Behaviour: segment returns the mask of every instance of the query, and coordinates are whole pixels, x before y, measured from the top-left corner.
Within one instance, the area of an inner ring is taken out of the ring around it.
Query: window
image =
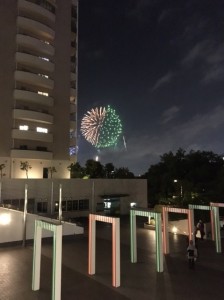
[[[62,201],[62,211],[67,211],[66,207],[67,205],[66,206],[67,202],[68,201]]]
[[[38,75],[45,78],[49,78],[49,76],[47,75],[41,74],[39,73]]]
[[[47,213],[48,206],[48,202],[37,202],[37,212],[40,213]]]
[[[72,202],[74,201],[70,200],[68,201],[67,202],[67,211],[72,211]]]
[[[47,128],[37,127],[36,126],[36,131],[42,133],[48,133],[48,129]]]
[[[79,210],[89,210],[89,199],[81,199],[83,200],[79,200]]]
[[[54,211],[57,212],[59,212],[59,202],[57,200],[55,203],[55,207]]]
[[[49,59],[44,57],[38,57],[41,58],[42,60],[49,61]]]
[[[20,125],[19,128],[19,130],[22,130],[27,131],[29,128],[29,126],[25,125]]]
[[[78,210],[78,200],[73,200],[72,203],[72,210]]]
[[[38,94],[41,95],[48,97],[49,95],[49,93],[38,91]]]

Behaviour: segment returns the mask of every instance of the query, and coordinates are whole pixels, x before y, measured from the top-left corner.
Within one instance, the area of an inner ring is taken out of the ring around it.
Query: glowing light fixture
[[[0,214],[0,225],[6,225],[10,224],[11,220],[11,215],[6,213],[2,213],[4,214]]]
[[[177,234],[178,228],[175,226],[173,226],[172,231],[174,234]]]
[[[29,126],[25,125],[20,125],[19,128],[19,130],[22,130],[27,131],[29,128]]]

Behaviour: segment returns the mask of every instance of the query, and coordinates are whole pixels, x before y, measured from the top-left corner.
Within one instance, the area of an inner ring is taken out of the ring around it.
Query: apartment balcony
[[[20,109],[14,109],[13,112],[13,119],[28,121],[36,122],[44,124],[53,124],[53,116],[45,113],[30,110]]]
[[[25,67],[32,68],[39,70],[44,73],[46,72],[49,73],[53,73],[54,69],[54,64],[50,62],[45,60],[41,57],[39,57],[24,53],[16,52],[15,59],[16,57],[16,62]]]
[[[76,113],[76,104],[72,103],[70,103],[70,114],[72,114]]]
[[[37,104],[49,107],[52,107],[54,103],[54,99],[52,97],[40,95],[37,93],[24,90],[14,90],[13,96],[16,101],[25,101],[28,103]]]
[[[24,71],[18,71],[18,70],[14,72],[15,80],[19,82],[24,84],[28,84],[41,88],[41,87],[44,88],[51,90],[53,89],[54,85],[54,81],[48,78],[44,77],[40,74],[36,74]]]
[[[77,78],[76,73],[71,72],[71,82],[75,82],[76,80],[76,76]]]
[[[55,16],[54,14],[43,7],[31,2],[22,0],[19,0],[18,3],[18,7],[19,11],[28,15],[29,16],[39,20],[47,24],[48,25],[53,25],[55,22]]]
[[[76,100],[76,89],[71,88],[70,91],[70,100],[71,102],[75,102]]]
[[[76,33],[71,31],[71,41],[74,41],[76,38]]]
[[[77,144],[75,143],[77,142],[75,137],[73,138],[71,138],[70,141],[70,147],[71,147]]]
[[[76,121],[74,121],[70,120],[70,132],[73,131],[75,131],[76,127]]]
[[[17,27],[21,30],[22,30],[28,34],[35,35],[33,36],[40,38],[38,39],[45,40],[51,42],[53,41],[55,36],[55,32],[52,29],[45,25],[33,20],[26,18],[18,16],[17,19]]]
[[[76,48],[75,47],[71,47],[71,56],[74,56],[76,53]]]
[[[53,142],[53,135],[49,133],[42,133],[34,131],[28,130],[30,131],[21,130],[17,129],[13,129],[12,132],[12,138],[15,139],[25,140],[36,141],[51,143]]]
[[[19,47],[26,50],[34,51],[44,56],[44,55],[49,56],[54,56],[55,50],[53,46],[49,44],[47,44],[43,41],[26,35],[21,34],[17,34],[16,37],[16,42]]]
[[[31,150],[13,149],[11,151],[11,158],[31,159],[37,159],[48,160],[52,160],[53,158],[53,154],[54,153],[45,151]]]

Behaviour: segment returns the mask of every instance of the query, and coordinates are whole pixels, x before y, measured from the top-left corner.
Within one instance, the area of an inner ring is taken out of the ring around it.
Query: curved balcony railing
[[[71,82],[75,82],[76,80],[76,73],[72,72],[71,73]]]
[[[41,123],[46,124],[53,124],[53,116],[45,113],[33,111],[32,110],[18,109],[14,109],[13,112],[13,118],[15,119],[29,121]]]
[[[54,69],[54,64],[48,61],[44,60],[41,56],[39,57],[32,55],[24,53],[16,52],[16,62],[23,66],[34,68],[43,72],[52,73],[53,73]]]
[[[72,114],[76,113],[76,105],[74,103],[70,103],[70,114]]]
[[[71,88],[70,91],[70,100],[71,102],[75,102],[76,100],[76,89]]]
[[[28,130],[30,131],[25,131],[17,129],[12,129],[12,138],[15,139],[26,140],[39,141],[43,142],[52,143],[53,141],[53,135],[50,133],[41,133],[34,131]]]
[[[14,76],[16,81],[26,84],[30,84],[37,87],[44,88],[52,90],[54,86],[54,81],[48,78],[46,78],[40,75],[28,72],[22,71],[15,71]]]
[[[39,104],[43,106],[52,107],[54,102],[53,98],[51,97],[47,97],[34,92],[23,90],[19,90],[15,89],[13,95],[15,100],[20,101],[24,101],[28,103],[30,103]]]
[[[70,132],[73,131],[75,131],[76,127],[76,121],[74,121],[70,120]]]
[[[49,44],[47,44],[43,41],[30,36],[21,34],[17,34],[16,37],[16,41],[18,46],[19,46],[23,49],[25,49],[37,52],[41,55],[53,56],[55,52],[55,50],[53,46]]]
[[[43,22],[44,22],[48,25],[54,24],[55,22],[55,14],[54,14],[45,8],[41,6],[31,2],[22,0],[19,0],[18,3],[18,7],[19,11],[25,13],[30,16],[32,17],[32,16]]]
[[[54,153],[50,152],[35,150],[28,150],[16,149],[12,149],[11,152],[11,157],[14,158],[34,159],[52,160],[53,158],[53,154]]]
[[[45,25],[33,20],[19,16],[17,18],[17,27],[22,30],[26,32],[27,34],[30,33],[31,35],[35,35],[35,37],[37,37],[42,40],[45,40],[51,42],[53,41],[55,36],[55,32],[52,29]]]

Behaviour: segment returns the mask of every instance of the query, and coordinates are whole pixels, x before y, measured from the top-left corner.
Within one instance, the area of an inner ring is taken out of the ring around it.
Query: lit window
[[[48,98],[49,94],[49,93],[38,91],[39,96],[40,95],[47,96]]]
[[[44,57],[38,57],[41,58],[42,60],[49,61],[49,59]]]
[[[37,127],[36,126],[36,131],[39,132],[44,133],[48,133],[48,129],[47,128]]]
[[[39,73],[38,75],[45,78],[49,78],[49,76],[47,75],[41,74]]]
[[[25,125],[20,125],[19,128],[19,130],[23,130],[27,131],[29,128],[29,126]]]

